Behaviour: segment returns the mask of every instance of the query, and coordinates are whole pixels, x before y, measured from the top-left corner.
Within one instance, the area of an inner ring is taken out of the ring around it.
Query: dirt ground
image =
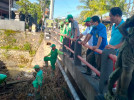
[[[7,59],[2,59],[2,56],[0,59],[0,72],[1,74],[5,74],[8,76],[6,80],[8,85],[7,86],[3,88],[4,84],[3,83],[0,87],[0,100],[34,100],[35,96],[34,95],[34,89],[32,85],[32,81],[34,80],[33,75],[34,69],[32,68],[34,64],[43,64],[43,57],[49,53],[51,48],[49,46],[53,43],[50,41],[47,42],[52,43],[48,45],[47,44],[46,42],[42,43],[41,44],[37,51],[35,56],[33,58],[33,64],[31,67],[27,66],[28,67],[22,67],[22,68],[15,65],[13,62],[15,62],[13,58],[12,57],[14,54],[11,53],[9,58]],[[42,100],[72,100],[72,95],[71,95],[66,83],[65,82],[63,77],[57,66],[56,67],[56,71],[55,76],[52,76],[51,71],[51,66],[45,67],[41,66],[42,71],[43,69],[44,81],[41,92]],[[40,36],[39,35],[37,36],[34,34],[34,42],[40,42],[38,41],[40,40],[35,38]],[[26,57],[28,53],[24,53],[26,56],[23,57]],[[33,39],[32,37],[31,37],[30,38],[32,41]],[[20,41],[19,39],[18,37],[18,41]],[[11,82],[13,83],[15,84],[11,84]],[[23,82],[20,81],[25,81]],[[45,51],[42,51],[43,50]],[[17,58],[16,59],[17,61]],[[38,59],[39,58],[41,59]],[[17,82],[19,83],[16,83]]]
[[[56,72],[55,76],[52,76],[51,73],[51,67],[49,66],[41,69],[44,71],[44,81],[41,92],[42,100],[71,100],[72,98],[72,97],[67,86],[61,73],[58,68],[57,66],[56,71]],[[28,80],[29,81],[18,83],[19,84],[10,85],[5,88],[1,88],[0,91],[0,100],[34,100],[34,89],[32,85],[32,81],[33,79],[25,77],[22,75],[24,77],[22,77],[18,79],[16,79],[18,81],[24,80]],[[10,81],[14,79],[8,79]],[[14,80],[15,82],[15,78]]]

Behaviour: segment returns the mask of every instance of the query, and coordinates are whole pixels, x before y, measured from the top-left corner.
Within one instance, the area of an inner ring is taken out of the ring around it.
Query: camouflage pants
[[[134,82],[132,82],[132,78],[134,70],[134,47],[133,49],[132,45],[126,45],[119,53],[117,62],[116,63],[116,68],[120,68],[121,70],[121,74],[118,81],[117,90],[117,96],[118,94],[121,95],[128,97],[131,97],[129,96],[128,95],[128,90],[132,90],[128,88],[131,87],[132,87],[132,84],[134,88],[134,84],[133,84]],[[132,99],[128,99],[130,100],[134,100],[134,98]],[[134,91],[134,89],[130,92],[133,93],[132,91]]]

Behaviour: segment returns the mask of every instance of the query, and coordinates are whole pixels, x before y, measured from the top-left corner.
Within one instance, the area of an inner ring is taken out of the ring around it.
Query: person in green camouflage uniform
[[[56,50],[56,45],[54,44],[51,45],[52,49],[51,51],[46,57],[45,55],[44,59],[46,66],[45,64],[46,68],[48,65],[48,61],[50,61],[52,69],[52,74],[54,74],[55,69],[55,65],[57,58],[58,54],[64,54],[64,53],[60,51],[57,49]],[[51,57],[48,57],[49,56]]]
[[[108,92],[105,96],[106,100],[134,100],[134,72],[133,74],[134,70],[134,14],[131,18],[127,19],[125,23],[122,24],[119,28],[119,30],[122,34],[124,38],[123,44],[119,50],[119,54],[117,58],[116,67],[115,71],[110,75],[108,87]],[[117,90],[115,94],[115,96],[112,90],[113,86],[113,85],[118,79]],[[129,31],[128,33],[128,29],[129,27]]]

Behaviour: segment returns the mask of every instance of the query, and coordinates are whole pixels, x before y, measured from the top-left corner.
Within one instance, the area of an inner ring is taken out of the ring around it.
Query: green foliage
[[[1,46],[0,48],[3,49],[10,50],[8,49],[18,50],[22,50],[22,48],[18,46],[7,45],[5,46]]]
[[[40,35],[39,45],[41,43],[44,38],[44,34],[42,32]]]
[[[19,64],[18,67],[20,68],[24,68],[26,66],[22,64]]]
[[[29,29],[29,25],[27,23],[25,26],[25,29]]]
[[[5,46],[1,46],[0,48],[2,49],[6,49],[7,50],[11,48],[11,45],[7,45]]]
[[[43,15],[45,8],[49,8],[50,2],[50,0],[37,0],[40,2],[38,3],[34,3],[36,2],[32,3],[28,0],[19,0],[21,1],[17,1],[17,4],[21,6],[19,10],[20,11],[24,14],[25,14],[25,15],[27,18],[28,14],[32,15],[33,18],[36,18],[37,16],[37,23],[38,21],[38,24],[41,19]],[[25,20],[26,22],[26,19]]]
[[[3,57],[6,59],[7,59],[11,56],[7,53],[7,49],[6,51],[2,53]]]
[[[10,49],[17,50],[21,50],[21,48],[17,46],[14,46]]]
[[[9,36],[14,34],[18,32],[17,31],[9,30],[5,30],[4,33],[6,36]]]
[[[28,53],[30,53],[30,56],[34,56],[36,54],[36,50],[32,50]]]
[[[26,50],[28,50],[30,55],[33,56],[36,54],[36,50],[33,50],[31,44],[28,42],[27,41],[24,45],[23,49]]]
[[[16,43],[16,39],[12,39],[12,42],[15,43]]]
[[[108,12],[109,12],[112,7],[120,7],[124,13],[126,11],[127,3],[126,4],[125,0],[80,0],[81,4],[82,3],[84,4],[82,6],[78,6],[78,9],[83,9],[83,10],[80,15],[79,21],[82,23],[86,18],[90,16],[97,15],[101,17],[102,17],[102,15]]]
[[[30,51],[31,49],[31,44],[28,42],[27,41],[24,45],[23,49],[26,50]]]
[[[55,22],[59,23],[57,22],[59,22],[57,18],[56,17]]]
[[[31,2],[28,0],[20,0],[16,2],[17,4],[21,6],[19,10],[20,11],[24,14],[26,14],[24,15],[28,14],[30,8]]]

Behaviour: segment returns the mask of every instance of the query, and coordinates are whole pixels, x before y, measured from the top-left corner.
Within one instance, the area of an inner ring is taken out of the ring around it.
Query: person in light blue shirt
[[[119,30],[118,27],[124,23],[124,20],[122,18],[122,12],[120,8],[118,7],[114,7],[112,8],[111,8],[109,16],[110,16],[110,20],[112,23],[116,23],[112,26],[111,37],[111,38],[109,42],[109,45],[106,46],[106,49],[108,49],[112,48],[116,50],[118,54],[118,50],[122,44],[122,35]]]

